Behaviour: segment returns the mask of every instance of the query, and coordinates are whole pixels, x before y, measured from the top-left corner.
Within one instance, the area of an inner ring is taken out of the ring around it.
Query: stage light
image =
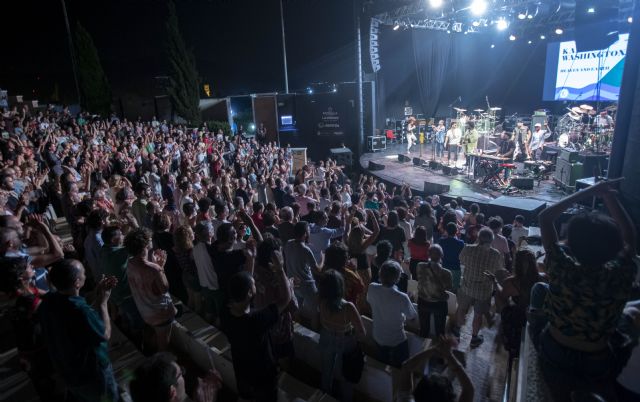
[[[487,2],[484,0],[473,0],[469,8],[470,8],[471,13],[475,15],[481,15],[485,13],[487,9]]]
[[[393,29],[394,31],[399,29],[401,27],[399,26],[401,25],[398,24],[394,25]]]
[[[501,31],[507,29],[509,24],[508,23],[504,18],[500,18],[497,22],[496,25],[497,29]]]
[[[429,0],[429,3],[432,8],[438,8],[442,6],[443,2],[443,0]]]
[[[631,17],[628,17],[627,21],[629,22],[627,23],[631,23],[629,24],[633,23],[633,17],[629,16]]]
[[[530,40],[529,39],[528,44],[532,44],[532,40]]]
[[[516,36],[512,34],[512,35],[509,36],[509,40],[511,41],[515,41],[516,40]]]
[[[449,34],[452,32],[449,30],[446,31],[448,35]]]
[[[520,13],[519,13],[517,17],[519,18],[517,19],[523,20],[528,16],[524,13],[522,12]]]
[[[313,92],[314,92],[312,88],[308,87],[310,88],[307,88],[307,93],[309,94],[313,94]]]
[[[478,27],[480,26],[480,22],[478,21],[473,21],[472,24],[474,27]]]
[[[528,14],[527,17],[527,19],[533,19],[533,15],[532,14]]]
[[[255,131],[256,127],[255,124],[251,123],[253,124],[250,124],[250,131]]]
[[[495,44],[491,44],[491,46],[490,46],[492,49],[495,48]]]
[[[555,33],[558,35],[562,35],[564,31],[562,30],[564,29],[558,28],[556,30],[555,28]]]
[[[540,39],[543,40],[547,39],[546,38],[546,36],[544,35],[540,35]]]
[[[595,13],[595,9],[594,7],[590,7],[587,9],[587,13]]]

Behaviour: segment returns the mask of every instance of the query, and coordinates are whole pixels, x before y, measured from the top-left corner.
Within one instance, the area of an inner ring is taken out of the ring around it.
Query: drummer
[[[610,116],[606,110],[602,111],[601,111],[599,115],[595,118],[595,124],[597,128],[602,129],[609,129],[614,128],[614,121],[612,117]]]

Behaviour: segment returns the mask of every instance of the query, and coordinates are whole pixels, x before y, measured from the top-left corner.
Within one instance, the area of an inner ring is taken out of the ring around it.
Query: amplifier
[[[516,176],[512,177],[510,182],[511,186],[524,190],[532,190],[534,187],[534,178],[528,177],[514,177]]]
[[[368,146],[371,151],[375,151],[382,150],[386,149],[386,137],[384,136],[370,136],[366,139],[368,139]]]
[[[554,178],[556,182],[566,187],[575,187],[576,180],[583,178],[583,164],[578,162],[579,163],[571,163],[564,159],[558,159],[555,172]]]
[[[605,154],[590,154],[581,154],[580,157],[584,165],[583,177],[588,177],[596,175],[600,176],[604,175],[604,173],[608,168],[608,161],[609,157]]]
[[[566,149],[562,149],[560,155],[560,159],[564,160],[570,163],[573,163],[578,162],[579,154],[579,152],[571,150]]]

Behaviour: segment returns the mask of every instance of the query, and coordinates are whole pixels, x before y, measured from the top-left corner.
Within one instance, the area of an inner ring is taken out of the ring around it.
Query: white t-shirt
[[[459,145],[461,140],[462,134],[461,130],[458,128],[454,128],[456,129],[450,129],[447,133],[448,140],[448,144],[453,145]]]
[[[193,248],[193,255],[198,275],[200,285],[211,290],[218,290],[219,288],[218,279],[211,260],[206,244],[202,242],[198,242]]]
[[[512,241],[513,241],[517,244],[520,238],[523,237],[528,237],[529,230],[525,227],[512,227],[512,232],[510,237]]]
[[[377,283],[371,283],[368,288],[367,299],[372,309],[373,331],[373,338],[378,345],[385,346],[396,346],[407,339],[404,329],[405,320],[411,320],[417,317],[417,313],[407,294],[398,291],[396,286],[389,288]]]

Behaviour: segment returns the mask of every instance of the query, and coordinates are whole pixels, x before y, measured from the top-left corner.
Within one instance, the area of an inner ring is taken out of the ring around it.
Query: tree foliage
[[[199,108],[200,92],[199,94],[200,81],[196,67],[195,58],[192,52],[188,50],[180,32],[178,22],[175,6],[173,0],[167,0],[168,16],[166,24],[167,35],[166,50],[169,63],[169,82],[167,90],[172,106],[178,115],[186,120],[193,125],[199,124],[201,120],[201,116]]]
[[[110,86],[100,61],[97,50],[90,34],[80,23],[77,23],[75,33],[75,45],[78,64],[78,74],[80,90],[82,98],[81,105],[87,111],[98,114],[108,115],[111,110],[111,104],[112,98]]]

